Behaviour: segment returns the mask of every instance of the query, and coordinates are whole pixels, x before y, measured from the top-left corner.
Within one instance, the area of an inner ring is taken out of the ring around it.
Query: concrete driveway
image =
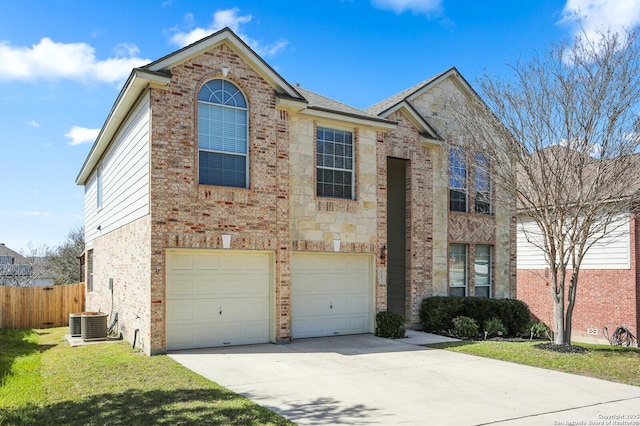
[[[364,335],[297,340],[287,345],[258,345],[172,352],[169,356],[193,371],[278,413],[300,425],[370,425],[374,424],[457,425],[497,424],[502,425],[640,425],[640,387],[626,385],[472,356],[425,348],[415,344],[429,340],[430,335],[412,331],[412,339],[390,340]]]

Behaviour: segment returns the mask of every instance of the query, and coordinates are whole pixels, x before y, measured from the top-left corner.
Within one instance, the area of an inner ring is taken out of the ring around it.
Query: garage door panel
[[[257,321],[268,321],[269,315],[268,305],[265,305],[263,298],[242,298],[240,299],[222,299],[215,301],[220,303],[219,312],[220,310],[223,313],[219,315],[224,317],[224,321],[236,321],[240,322]]]
[[[250,344],[261,340],[266,333],[268,336],[268,324],[266,324],[262,321],[250,321],[240,324],[238,323],[228,324],[221,328],[221,340],[223,345],[229,345]]]
[[[193,269],[196,271],[206,271],[219,270],[220,266],[220,261],[219,257],[215,256],[208,255],[208,254],[201,253],[199,254],[193,254],[194,260],[194,265]]]
[[[186,253],[174,253],[171,258],[167,258],[167,267],[168,271],[179,270],[193,270],[194,266],[194,259],[192,254]]]
[[[364,255],[340,254],[311,254],[293,253],[291,269],[292,277],[292,338],[313,337],[370,332],[371,308],[371,274],[370,269],[371,257]]]
[[[292,314],[294,317],[299,316],[305,316],[326,315],[330,310],[331,300],[330,296],[306,295],[296,295],[295,299],[295,303],[292,303]]]
[[[194,279],[194,291],[192,295],[199,298],[218,297],[220,293],[220,288],[218,280],[214,278],[204,278],[200,276],[196,276]]]
[[[220,279],[220,297],[267,297],[269,290],[268,280],[264,276],[252,275],[244,275],[240,277],[229,275],[222,276]]]
[[[330,293],[331,287],[328,277],[321,274],[310,274],[305,272],[296,274],[296,288],[295,290],[297,294],[310,294],[314,295],[320,293]]]
[[[355,333],[367,333],[369,330],[369,314],[356,315],[349,316],[349,329],[354,330]]]
[[[194,315],[192,303],[189,301],[184,301],[180,300],[172,303],[172,309],[167,310],[167,322],[178,323],[180,322],[191,321],[194,319]]]
[[[174,285],[170,288],[171,292],[167,292],[167,297],[173,297],[192,296],[194,293],[194,285],[192,277],[182,277],[174,279]]]
[[[271,256],[267,253],[223,253],[210,251],[187,250],[183,251],[167,251],[167,349],[180,349],[269,342],[270,317],[269,306],[271,267]]]

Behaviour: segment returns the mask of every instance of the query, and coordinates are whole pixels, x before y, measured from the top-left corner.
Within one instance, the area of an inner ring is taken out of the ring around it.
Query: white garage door
[[[293,253],[291,261],[292,299],[292,338],[316,337],[348,334],[367,333],[371,332],[371,259],[370,255],[301,253]]]
[[[245,344],[269,342],[269,295],[271,271],[270,266],[270,255],[266,253],[236,252],[231,253],[207,250],[168,250],[166,282],[167,314],[167,350]]]

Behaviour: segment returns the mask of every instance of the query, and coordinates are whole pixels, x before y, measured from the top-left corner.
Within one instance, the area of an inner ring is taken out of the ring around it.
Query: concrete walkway
[[[169,354],[173,359],[207,378],[268,408],[301,425],[371,425],[375,424],[454,425],[578,425],[601,424],[640,425],[640,388],[574,375],[439,350],[425,348],[417,345],[437,341],[442,337],[412,331],[407,339],[391,340],[364,335],[297,340],[287,345],[261,345],[182,351]]]

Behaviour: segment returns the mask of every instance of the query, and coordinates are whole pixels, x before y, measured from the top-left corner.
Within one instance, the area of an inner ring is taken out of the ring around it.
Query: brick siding
[[[576,298],[577,302],[573,313],[572,336],[576,341],[597,341],[604,342],[603,328],[607,326],[611,334],[617,326],[626,325],[636,337],[640,326],[639,308],[640,292],[637,243],[639,235],[637,219],[631,221],[631,254],[631,268],[627,270],[614,270],[608,269],[596,270],[584,269],[580,271]],[[535,316],[553,329],[553,303],[549,271],[541,270],[517,270],[517,290],[518,298],[526,302]],[[591,335],[586,331],[591,328],[597,330],[598,335]],[[567,289],[571,272],[567,273]]]

